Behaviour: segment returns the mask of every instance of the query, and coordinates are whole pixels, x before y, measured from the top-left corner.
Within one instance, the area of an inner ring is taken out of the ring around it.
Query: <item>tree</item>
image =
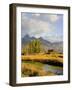
[[[36,39],[34,40],[33,40],[26,45],[23,50],[23,53],[26,54],[31,54],[40,53],[41,49],[41,45],[40,40]]]
[[[35,40],[33,40],[32,43],[32,49],[33,53],[39,53],[41,49],[41,44],[39,40],[37,39]]]
[[[33,54],[34,53],[39,53],[41,49],[41,44],[39,40],[37,39],[33,40],[29,43],[29,53]]]

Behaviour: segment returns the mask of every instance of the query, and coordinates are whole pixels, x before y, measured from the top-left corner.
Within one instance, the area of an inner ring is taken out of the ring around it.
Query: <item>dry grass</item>
[[[51,76],[56,75],[52,72],[48,71],[48,72],[43,69],[43,65],[45,65],[41,62],[45,62],[45,63],[49,61],[52,62],[58,62],[63,64],[63,54],[59,54],[55,53],[56,54],[52,53],[50,54],[46,54],[38,53],[40,54],[28,55],[23,55],[21,56],[22,62],[22,63],[21,67],[22,77],[27,76],[25,77],[29,76],[27,77],[32,76]],[[29,61],[30,61],[30,62],[29,63]]]
[[[62,54],[36,54],[34,55],[22,55],[21,58],[23,60],[35,60],[33,61],[38,60],[43,61],[46,60],[44,61],[48,60],[46,61],[50,60],[48,61],[54,61],[58,62],[63,63],[63,58],[59,57],[60,56],[64,57],[63,56]]]
[[[44,71],[42,68],[43,67],[38,67],[38,66],[27,63],[25,63],[21,65],[22,67],[21,66],[22,73],[22,77],[23,75],[26,76],[51,76],[55,75],[55,74],[49,71],[49,72]]]

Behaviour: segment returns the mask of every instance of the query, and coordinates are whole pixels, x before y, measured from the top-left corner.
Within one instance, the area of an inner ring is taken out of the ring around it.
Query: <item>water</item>
[[[51,72],[57,75],[63,75],[63,68],[61,67],[51,65],[45,64],[43,67],[44,70],[47,71]]]

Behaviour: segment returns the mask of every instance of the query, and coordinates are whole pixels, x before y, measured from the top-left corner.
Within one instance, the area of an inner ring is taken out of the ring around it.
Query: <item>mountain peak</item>
[[[37,39],[44,40],[42,39],[44,38],[40,37]]]
[[[22,38],[22,47],[23,47],[33,40],[35,39],[39,39],[41,42],[41,43],[45,50],[51,49],[55,49],[54,50],[59,52],[63,52],[63,43],[59,42],[55,42],[51,43],[50,41],[46,40],[42,37],[37,38],[33,36],[32,37],[27,34]]]
[[[27,34],[23,37],[27,37],[28,39],[29,35]]]

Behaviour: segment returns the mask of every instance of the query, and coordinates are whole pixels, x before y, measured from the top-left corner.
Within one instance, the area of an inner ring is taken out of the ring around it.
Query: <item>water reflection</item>
[[[45,64],[43,67],[44,70],[47,71],[52,72],[57,75],[63,75],[63,68],[61,67],[51,65]]]

